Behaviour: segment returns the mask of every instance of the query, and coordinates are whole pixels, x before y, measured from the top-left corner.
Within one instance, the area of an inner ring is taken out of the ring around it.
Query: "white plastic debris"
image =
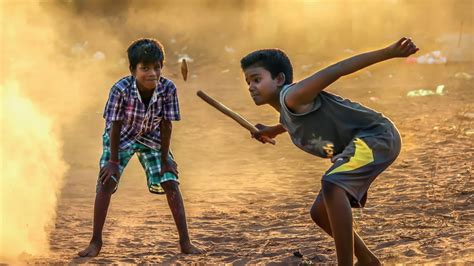
[[[443,56],[441,51],[437,50],[417,57],[410,57],[406,59],[408,63],[428,64],[445,64],[447,61],[447,57]]]
[[[85,53],[86,48],[88,44],[88,41],[85,41],[81,43],[79,42],[74,44],[71,48],[71,53],[76,55],[80,55]]]
[[[185,58],[186,62],[192,62],[195,60],[192,58],[187,54],[178,54],[178,58],[177,62],[180,63],[181,63],[183,58],[184,60]]]
[[[106,58],[105,53],[101,52],[102,51],[98,51],[94,53],[93,58],[96,60],[100,61],[105,59]]]
[[[459,79],[463,79],[468,80],[472,79],[472,75],[469,74],[465,72],[459,72],[455,73],[454,77]]]
[[[225,46],[224,49],[227,53],[234,53],[235,51],[235,49],[231,47],[227,46]]]
[[[431,90],[420,89],[416,90],[409,91],[407,94],[408,97],[416,97],[434,95],[444,95],[444,90],[445,86],[443,85],[438,85],[435,91]]]

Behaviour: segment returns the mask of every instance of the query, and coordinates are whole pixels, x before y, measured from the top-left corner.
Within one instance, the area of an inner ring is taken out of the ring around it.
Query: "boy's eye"
[[[143,72],[144,71],[148,71],[150,69],[147,67],[142,67]]]

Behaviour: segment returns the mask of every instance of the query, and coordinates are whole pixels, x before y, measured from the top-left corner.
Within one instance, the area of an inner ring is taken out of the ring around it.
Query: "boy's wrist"
[[[382,51],[385,57],[385,59],[390,59],[396,57],[393,54],[393,53],[390,48],[391,47],[387,47],[383,49],[382,50]]]

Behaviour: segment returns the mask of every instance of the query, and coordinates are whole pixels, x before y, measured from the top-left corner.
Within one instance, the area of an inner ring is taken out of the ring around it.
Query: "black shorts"
[[[322,180],[332,183],[344,189],[347,193],[352,207],[357,208],[364,207],[367,199],[367,192],[370,185],[378,175],[391,165],[399,155],[401,148],[401,138],[397,129],[393,126],[389,126],[386,131],[373,136],[355,137],[351,143],[339,154],[332,158],[333,164],[323,176]]]

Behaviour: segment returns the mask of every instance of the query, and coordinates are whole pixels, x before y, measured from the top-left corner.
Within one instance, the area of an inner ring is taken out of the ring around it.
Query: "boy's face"
[[[135,70],[131,70],[132,75],[136,78],[137,84],[140,90],[154,90],[158,84],[161,73],[161,64],[158,62],[154,63],[146,64],[142,63],[138,63]]]
[[[284,81],[285,80],[281,78],[281,74],[273,79],[269,71],[262,67],[250,67],[244,70],[244,72],[246,81],[249,86],[249,91],[252,98],[256,105],[261,105],[270,103],[275,100],[278,101],[278,87],[283,85]]]

